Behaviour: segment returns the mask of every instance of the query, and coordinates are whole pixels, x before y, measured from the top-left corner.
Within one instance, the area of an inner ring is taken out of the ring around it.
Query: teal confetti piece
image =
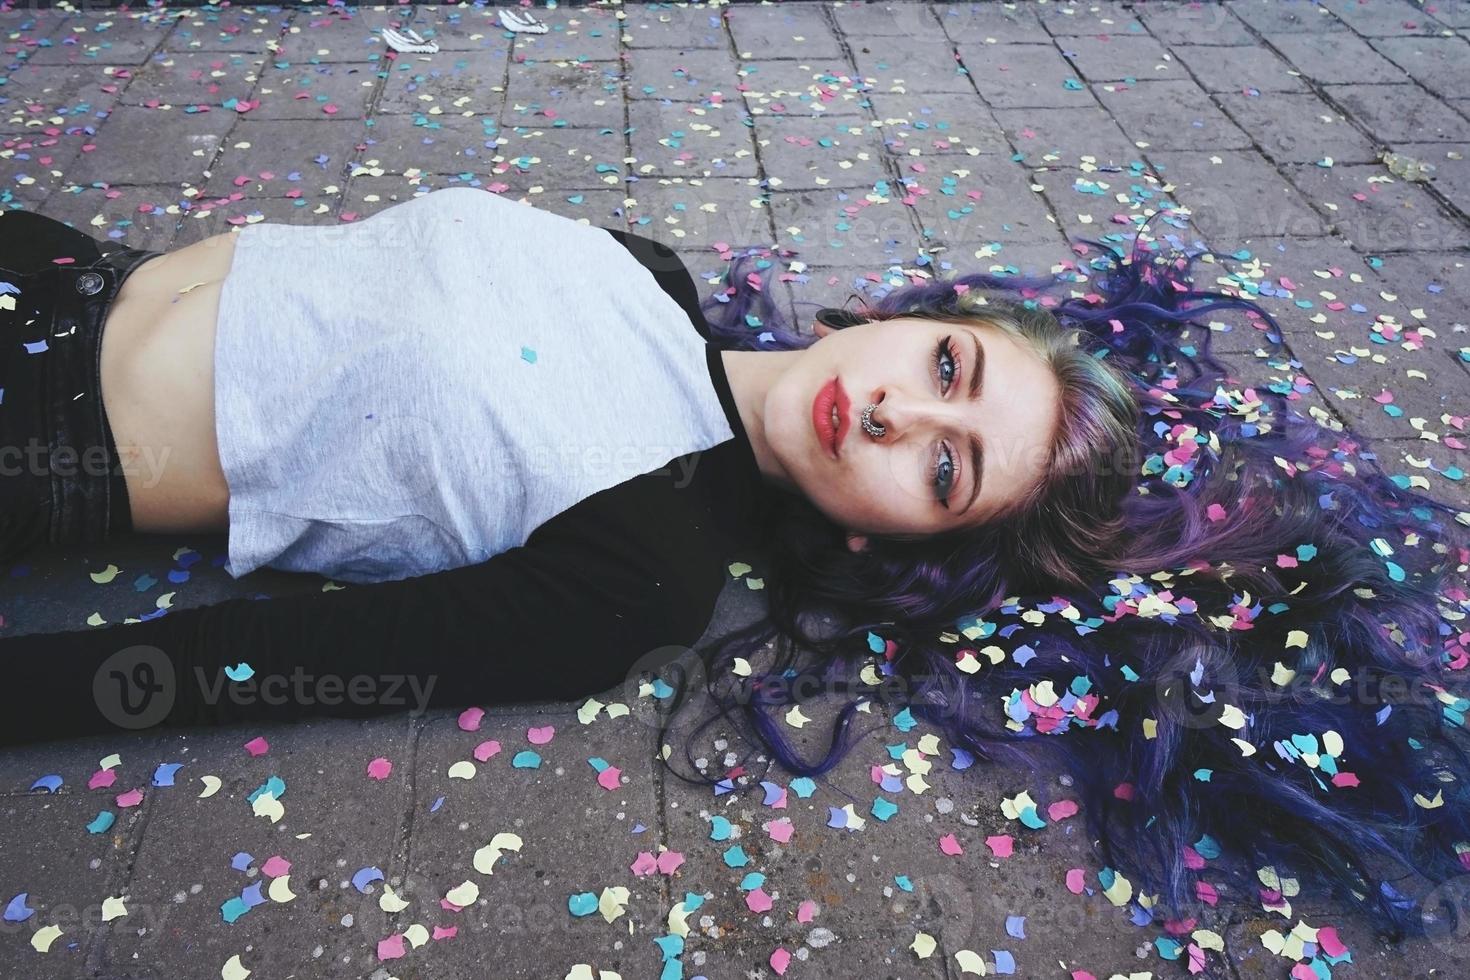
[[[874,801],[871,808],[872,815],[881,821],[886,821],[899,811],[899,807],[885,798],[879,796]]]
[[[729,867],[734,868],[742,867],[749,863],[749,858],[743,850],[742,846],[737,844],[723,852],[722,858]]]
[[[89,833],[96,834],[104,833],[112,827],[116,819],[115,814],[109,811],[103,810],[86,827]]]
[[[710,839],[716,841],[724,841],[730,839],[732,828],[728,819],[721,816],[716,815],[711,818],[711,828]]]
[[[512,760],[512,766],[515,768],[539,768],[541,764],[541,758],[538,753],[531,750],[523,750],[515,755]]]
[[[532,348],[522,346],[520,355],[522,359],[529,363],[534,364],[537,360],[537,354]]]
[[[810,798],[814,793],[816,786],[815,782],[809,777],[798,777],[789,784],[791,790],[797,794],[801,799]]]
[[[598,905],[598,900],[596,895],[590,892],[572,894],[568,900],[568,907],[570,914],[576,917],[585,917],[597,911]]]
[[[765,882],[766,878],[763,873],[752,871],[743,878],[739,886],[742,891],[752,891],[762,886]]]

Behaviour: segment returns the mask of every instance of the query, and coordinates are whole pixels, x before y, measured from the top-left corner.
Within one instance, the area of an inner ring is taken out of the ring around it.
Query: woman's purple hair
[[[1470,635],[1457,625],[1470,601],[1449,575],[1467,568],[1466,516],[1384,474],[1350,425],[1302,416],[1274,388],[1242,386],[1211,350],[1210,314],[1246,316],[1265,345],[1279,352],[1282,332],[1270,313],[1240,295],[1194,288],[1191,271],[1199,256],[1151,240],[1144,228],[1127,254],[1104,244],[1084,275],[1039,277],[975,274],[903,285],[855,312],[872,316],[954,317],[956,295],[979,290],[1001,309],[1044,310],[1064,328],[1082,331],[1134,393],[1138,455],[1121,508],[1114,561],[1083,588],[1003,578],[977,590],[951,535],[895,546],[882,561],[845,551],[840,530],[795,494],[769,539],[765,618],[699,647],[716,713],[694,731],[728,718],[791,773],[819,776],[837,765],[859,736],[849,729],[858,705],[902,685],[901,707],[943,730],[957,756],[1046,763],[1072,775],[1103,864],[1129,878],[1177,920],[1198,909],[1210,882],[1225,900],[1274,899],[1255,877],[1261,867],[1308,877],[1361,909],[1392,939],[1423,930],[1418,907],[1389,882],[1406,871],[1438,883],[1470,870],[1464,719]],[[703,308],[718,347],[791,351],[816,340],[789,327],[766,291],[780,255],[750,248],[738,252]],[[805,686],[860,694],[838,712],[825,756],[803,760],[783,732],[777,711]],[[727,771],[694,779],[735,792],[758,782]],[[738,677],[729,667],[770,647],[775,663]],[[836,613],[837,626],[811,631],[807,615]],[[858,676],[865,665],[883,677],[881,689]],[[681,682],[675,707],[688,703]]]

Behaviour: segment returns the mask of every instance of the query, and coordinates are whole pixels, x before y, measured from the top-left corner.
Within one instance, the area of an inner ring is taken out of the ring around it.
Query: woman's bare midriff
[[[103,330],[100,369],[103,404],[123,466],[134,529],[141,532],[224,531],[228,526],[229,491],[220,463],[215,431],[213,359],[221,287],[231,267],[235,232],[225,232],[149,260],[130,273],[108,313]]]

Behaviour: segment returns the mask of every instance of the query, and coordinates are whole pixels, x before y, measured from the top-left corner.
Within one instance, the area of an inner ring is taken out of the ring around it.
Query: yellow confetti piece
[[[981,976],[987,976],[987,970],[985,960],[977,953],[968,949],[960,949],[955,952],[954,958],[962,973],[970,973]]]
[[[1305,648],[1308,642],[1309,638],[1308,634],[1302,630],[1291,630],[1288,634],[1285,644],[1285,648]]]
[[[623,886],[611,886],[604,888],[599,897],[598,906],[599,911],[607,922],[611,923],[625,913],[630,894],[629,890]]]
[[[744,677],[749,677],[752,673],[752,667],[747,659],[740,657],[735,657],[732,662],[731,673],[737,676]]]
[[[682,938],[687,938],[689,931],[687,920],[692,911],[685,907],[685,902],[681,901],[671,909],[667,918],[667,931]]]
[[[1438,790],[1432,799],[1426,797],[1421,794],[1415,794],[1414,798],[1414,802],[1422,808],[1429,809],[1434,809],[1443,805],[1442,794],[1442,790]]]
[[[474,882],[468,880],[446,893],[445,900],[461,908],[471,906],[479,897],[479,886]]]
[[[495,835],[490,843],[476,851],[473,860],[474,869],[483,874],[492,875],[494,870],[494,863],[508,850],[519,852],[523,845],[522,838],[513,833],[503,832]]]
[[[40,928],[32,935],[31,944],[38,952],[47,953],[56,939],[62,935],[62,930],[53,924]]]
[[[1024,791],[1014,797],[1003,799],[1001,807],[1003,813],[1008,819],[1015,820],[1019,819],[1020,815],[1027,807],[1036,808],[1035,802],[1030,796],[1028,791]]]
[[[917,795],[922,793],[931,787],[924,779],[922,775],[914,774],[906,778],[905,783],[909,791]]]
[[[199,794],[198,798],[209,798],[216,794],[222,786],[222,779],[213,775],[206,775],[199,777],[204,786],[203,791]]]
[[[785,722],[791,727],[801,729],[810,719],[803,714],[799,705],[794,705],[786,714],[784,717]]]
[[[289,881],[290,875],[286,874],[273,879],[267,891],[268,897],[273,901],[279,903],[286,903],[292,901],[297,896],[290,889]]]
[[[936,734],[930,733],[925,735],[919,740],[918,747],[919,751],[927,755],[934,756],[940,755],[941,747],[939,739]]]
[[[410,944],[412,948],[419,948],[429,941],[430,935],[427,929],[421,923],[414,923],[408,927],[404,932],[404,937]]]
[[[264,793],[255,799],[251,806],[255,816],[267,816],[272,824],[277,823],[284,815],[284,807],[271,793]]]
[[[94,612],[87,618],[86,623],[90,626],[100,626],[106,624],[106,620],[102,617],[100,613]]]
[[[597,716],[604,706],[602,702],[598,701],[594,698],[589,698],[578,710],[577,715],[578,721],[585,725],[590,724]]]
[[[1271,680],[1274,685],[1281,686],[1285,686],[1291,682],[1296,676],[1296,670],[1289,668],[1283,663],[1278,661],[1274,663]]]
[[[102,921],[106,922],[129,914],[121,896],[104,898],[101,911]]]
[[[1115,874],[1112,885],[1102,891],[1112,904],[1120,907],[1126,904],[1133,896],[1133,887],[1130,881],[1121,874]]]
[[[117,767],[121,764],[121,758],[116,752],[100,760],[98,765],[100,769],[107,770]]]
[[[89,573],[91,578],[95,583],[100,585],[107,584],[113,581],[120,572],[120,569],[115,564],[109,564],[103,571],[99,572]]]
[[[242,980],[251,975],[251,971],[243,966],[240,961],[239,954],[234,954],[226,961],[221,970],[221,980]]]
[[[1244,714],[1237,706],[1226,704],[1222,705],[1221,716],[1219,720],[1221,725],[1237,730],[1243,728],[1246,720]]]
[[[411,903],[403,899],[394,892],[390,885],[384,882],[383,893],[380,897],[378,902],[380,909],[387,913],[392,914],[399,912],[407,908]]]
[[[474,778],[476,771],[474,764],[466,760],[461,760],[450,766],[447,772],[448,778],[457,779],[470,779]]]
[[[1143,733],[1145,738],[1151,740],[1157,738],[1157,730],[1158,724],[1156,719],[1150,718],[1144,718],[1142,722]]]
[[[1244,757],[1248,757],[1254,755],[1256,751],[1256,747],[1252,744],[1241,739],[1232,737],[1231,740],[1240,750]]]
[[[615,718],[624,717],[630,714],[631,710],[627,704],[618,702],[607,705],[606,710],[609,718]]]
[[[918,932],[909,947],[921,959],[928,959],[937,947],[937,943],[933,936],[922,932]]]
[[[1191,935],[1192,940],[1203,949],[1224,953],[1223,937],[1214,931],[1205,929],[1197,929]]]

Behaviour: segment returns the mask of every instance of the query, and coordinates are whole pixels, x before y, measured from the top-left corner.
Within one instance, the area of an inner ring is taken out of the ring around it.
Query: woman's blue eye
[[[954,472],[954,465],[947,446],[941,444],[939,454],[931,473],[931,481],[939,492],[937,495],[941,503],[947,508],[947,500],[953,488]]]
[[[935,487],[940,504],[948,509],[948,498],[953,488],[954,475],[954,463],[947,447],[941,443],[935,463],[931,468],[930,481]],[[958,364],[958,353],[951,342],[950,337],[946,336],[939,343],[935,351],[934,359],[935,369],[941,383],[941,391],[946,394],[953,383]]]
[[[958,357],[949,337],[942,338],[935,352],[935,368],[941,382],[943,392],[947,393],[950,384],[952,384],[957,367]],[[944,364],[948,361],[949,369],[946,375]]]

